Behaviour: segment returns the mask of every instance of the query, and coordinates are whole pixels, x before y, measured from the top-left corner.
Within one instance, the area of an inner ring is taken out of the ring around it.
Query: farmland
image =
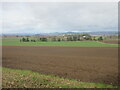
[[[120,44],[120,41],[118,40],[105,40],[102,42],[106,43],[115,44]]]
[[[118,23],[118,6],[119,6],[117,2],[107,2],[105,3],[101,1],[97,3],[98,2],[93,2],[89,1],[85,2],[79,2],[79,0],[73,1],[66,0],[65,2],[60,1],[56,0],[43,1],[37,2],[33,0],[28,0],[24,2],[23,1],[17,2],[13,0],[9,3],[8,0],[2,1],[2,6],[0,9],[3,12],[0,12],[1,17],[1,29],[0,36],[1,56],[2,62],[0,69],[2,69],[2,84],[2,88],[13,90],[15,88],[19,89],[23,88],[45,88],[49,90],[49,88],[62,88],[62,90],[65,88],[83,89],[90,88],[104,88],[105,90],[108,88],[116,89],[120,89],[120,74],[118,71],[118,62],[120,42],[120,32],[118,31],[119,27]]]
[[[40,72],[46,74],[54,74],[60,76],[77,79],[82,81],[93,82],[112,83],[117,83],[117,61],[118,63],[117,54],[117,48],[110,48],[102,47],[104,48],[97,47],[99,48],[92,47],[94,48],[88,47],[89,48],[71,47],[38,47],[16,46],[3,46],[3,66],[6,67],[19,69],[32,70],[38,72]],[[112,78],[112,79],[109,78],[113,77]]]
[[[21,74],[27,70],[33,71],[29,73],[32,75],[32,73],[36,72],[40,74],[40,75],[37,74],[37,78],[38,82],[42,82],[44,78],[40,76],[41,74],[44,75],[53,75],[53,77],[51,77],[50,82],[53,78],[57,78],[55,79],[60,80],[62,77],[66,83],[66,79],[71,80],[67,83],[72,82],[72,84],[68,85],[59,83],[58,85],[58,81],[56,86],[56,84],[51,86],[51,83],[46,81],[46,85],[48,86],[35,86],[38,87],[47,87],[52,88],[52,86],[55,87],[67,87],[71,88],[71,87],[76,87],[80,88],[86,87],[90,88],[91,87],[112,87],[112,85],[117,85],[118,81],[117,79],[118,75],[118,44],[114,43],[110,44],[110,43],[95,41],[72,41],[52,42],[20,42],[20,38],[16,37],[8,37],[5,39],[3,39],[1,44],[2,46],[2,60],[3,67],[5,67],[3,70],[3,74],[8,76],[5,77],[4,75],[3,80],[3,86],[6,87],[24,87],[24,85],[19,86],[19,82],[18,85],[10,84],[17,81],[11,81],[12,78],[14,79],[16,78],[11,77],[10,78],[8,74],[12,74],[19,75],[15,77],[18,77],[18,79]],[[23,73],[25,77],[23,77],[23,79],[28,76]],[[30,80],[31,81],[30,77],[25,81]],[[5,80],[6,80],[10,81],[9,82],[8,84]],[[26,86],[29,87],[34,87],[34,85],[32,86]],[[82,87],[80,83],[84,83],[82,85]],[[70,81],[73,80],[74,78],[74,82],[72,81]],[[75,85],[73,86],[73,82]],[[53,82],[55,83],[55,81],[52,81]],[[39,83],[34,82],[37,84]],[[18,72],[15,71],[19,70],[18,71]],[[35,76],[36,77],[34,74],[33,77]],[[56,77],[60,76],[59,77],[59,78]]]
[[[75,47],[73,46],[78,47],[118,47],[120,44],[118,46],[119,39],[118,41],[118,36],[93,36],[86,34],[82,34],[80,35],[57,35],[59,36],[55,35],[3,35],[1,41],[2,39],[2,45],[7,46],[60,46]],[[100,39],[102,40],[99,40]],[[24,40],[26,41],[23,41]]]
[[[117,44],[113,44],[103,43],[95,41],[79,41],[65,42],[21,42],[18,40],[4,40],[3,42],[2,40],[2,45],[7,46],[70,46],[75,47],[73,46],[78,47],[118,47],[118,45]]]

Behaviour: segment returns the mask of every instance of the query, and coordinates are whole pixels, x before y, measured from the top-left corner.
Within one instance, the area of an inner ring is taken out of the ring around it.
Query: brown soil
[[[103,42],[105,43],[116,44],[120,44],[120,40],[104,40]]]
[[[2,58],[3,60],[2,65],[3,63],[3,67],[6,67],[18,69],[33,70],[31,71],[39,72],[45,74],[51,74],[61,76],[67,78],[78,79],[76,80],[87,82],[95,82],[113,84],[117,84],[118,78],[117,80],[118,72],[118,48],[116,47],[46,47],[20,46],[3,46],[2,52],[3,52]]]
[[[2,40],[8,40],[6,41],[11,40],[21,40],[19,39],[0,39],[0,40],[4,41]]]

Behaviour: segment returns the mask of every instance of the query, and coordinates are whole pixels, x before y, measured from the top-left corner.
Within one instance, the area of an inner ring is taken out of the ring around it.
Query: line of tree
[[[93,38],[91,35],[87,34],[83,34],[81,35],[68,35],[64,37],[57,36],[47,37],[37,37],[36,40],[31,39],[31,41],[28,37],[26,38],[22,37],[24,38],[20,39],[20,42],[34,42],[39,41],[44,42],[51,41],[55,42],[58,41],[56,42],[67,41],[81,41],[88,40],[92,40],[96,41],[96,40],[100,41],[103,40],[103,37],[101,36],[96,39],[95,35]]]
[[[24,36],[21,40],[20,38],[20,42],[31,42],[29,41],[33,42],[36,42],[36,40],[31,40],[28,38],[24,38]]]
[[[39,41],[47,42],[47,38],[43,37],[39,39],[41,40]]]

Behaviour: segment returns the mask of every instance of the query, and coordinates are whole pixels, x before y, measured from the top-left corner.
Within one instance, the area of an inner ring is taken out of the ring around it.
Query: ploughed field
[[[46,46],[6,46],[2,46],[2,56],[3,60],[2,63],[3,67],[13,68],[17,69],[30,70],[37,72],[39,72],[45,74],[51,74],[59,76],[66,77],[64,78],[76,79],[80,81],[87,82],[95,82],[111,84],[117,84],[118,68],[118,47],[58,47],[52,46],[54,47]]]
[[[105,43],[116,44],[120,44],[120,40],[104,40],[103,42]]]

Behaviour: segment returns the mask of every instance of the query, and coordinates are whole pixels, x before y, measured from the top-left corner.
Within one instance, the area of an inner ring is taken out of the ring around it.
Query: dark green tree
[[[44,37],[40,39],[42,40],[40,41],[47,42],[47,38]]]
[[[29,42],[29,38],[27,38],[26,41]]]
[[[25,42],[27,40],[23,37],[21,41]]]
[[[103,40],[103,37],[101,35],[98,39],[99,41]]]
[[[58,38],[58,42],[62,41],[60,40],[62,39]]]

